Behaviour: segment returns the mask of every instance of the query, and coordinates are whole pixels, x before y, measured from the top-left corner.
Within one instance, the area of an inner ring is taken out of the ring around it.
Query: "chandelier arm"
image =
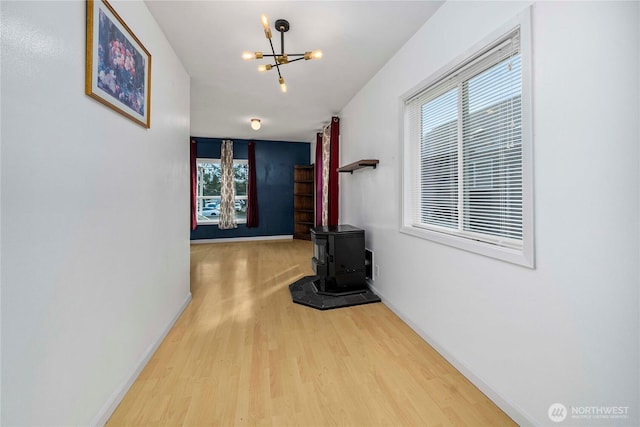
[[[276,57],[275,50],[271,39],[269,39],[269,43],[272,51],[272,55],[266,55],[269,56]],[[280,71],[278,61],[275,61],[276,70],[277,70],[279,78],[281,78],[282,77]]]
[[[286,63],[290,63],[302,60],[305,58],[303,57],[299,57],[301,58],[292,59],[294,60],[290,60]]]
[[[274,56],[272,57],[278,56],[275,53],[275,52],[272,41],[273,40],[269,39],[269,43],[271,48],[272,54],[270,55],[265,55],[268,56]]]
[[[279,57],[283,55],[277,54],[263,54],[263,57]],[[291,56],[300,56],[302,57],[306,54],[286,54],[284,55]]]

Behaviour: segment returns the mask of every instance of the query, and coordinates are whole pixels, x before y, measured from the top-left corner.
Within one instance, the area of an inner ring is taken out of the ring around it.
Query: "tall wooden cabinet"
[[[310,240],[310,230],[314,225],[314,165],[294,165],[294,238],[301,239]]]

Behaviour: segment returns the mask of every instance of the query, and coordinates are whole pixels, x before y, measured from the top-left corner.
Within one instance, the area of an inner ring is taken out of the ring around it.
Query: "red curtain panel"
[[[323,184],[322,179],[322,133],[317,133],[316,140],[315,168],[315,206],[316,204],[315,213],[315,226],[322,226],[322,188]]]
[[[329,181],[329,210],[328,225],[333,226],[338,225],[339,217],[339,177],[337,169],[339,168],[339,125],[340,119],[337,117],[332,117],[330,129],[330,158]]]
[[[255,151],[255,142],[251,141],[248,144],[248,186],[247,190],[248,198],[246,226],[248,228],[258,227],[259,220],[258,219],[258,199],[256,183],[256,174]]]

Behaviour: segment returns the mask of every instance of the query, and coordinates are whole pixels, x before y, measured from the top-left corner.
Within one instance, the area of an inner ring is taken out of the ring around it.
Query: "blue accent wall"
[[[254,228],[247,228],[245,224],[238,224],[237,229],[225,230],[220,230],[216,224],[206,225],[199,225],[191,234],[191,240],[242,237],[292,235],[294,230],[293,221],[293,175],[294,165],[310,165],[310,143],[300,142],[251,140],[255,142],[256,168],[256,180],[258,194],[259,226]],[[220,158],[222,138],[213,138],[191,137],[197,144],[197,158]],[[247,159],[248,147],[249,140],[233,139],[234,159]]]

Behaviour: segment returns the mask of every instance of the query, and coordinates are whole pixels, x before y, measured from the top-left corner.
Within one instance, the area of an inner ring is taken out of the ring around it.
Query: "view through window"
[[[420,106],[421,124],[420,159],[420,224],[502,237],[517,240],[522,239],[522,202],[521,177],[522,165],[520,55],[516,53]]]
[[[197,210],[198,224],[217,224],[219,219],[220,212],[221,186],[221,177],[222,173],[220,159],[197,159]],[[235,192],[235,198],[234,203],[236,215],[236,222],[245,224],[246,220],[247,201],[248,165],[246,160],[233,160],[233,172]]]

